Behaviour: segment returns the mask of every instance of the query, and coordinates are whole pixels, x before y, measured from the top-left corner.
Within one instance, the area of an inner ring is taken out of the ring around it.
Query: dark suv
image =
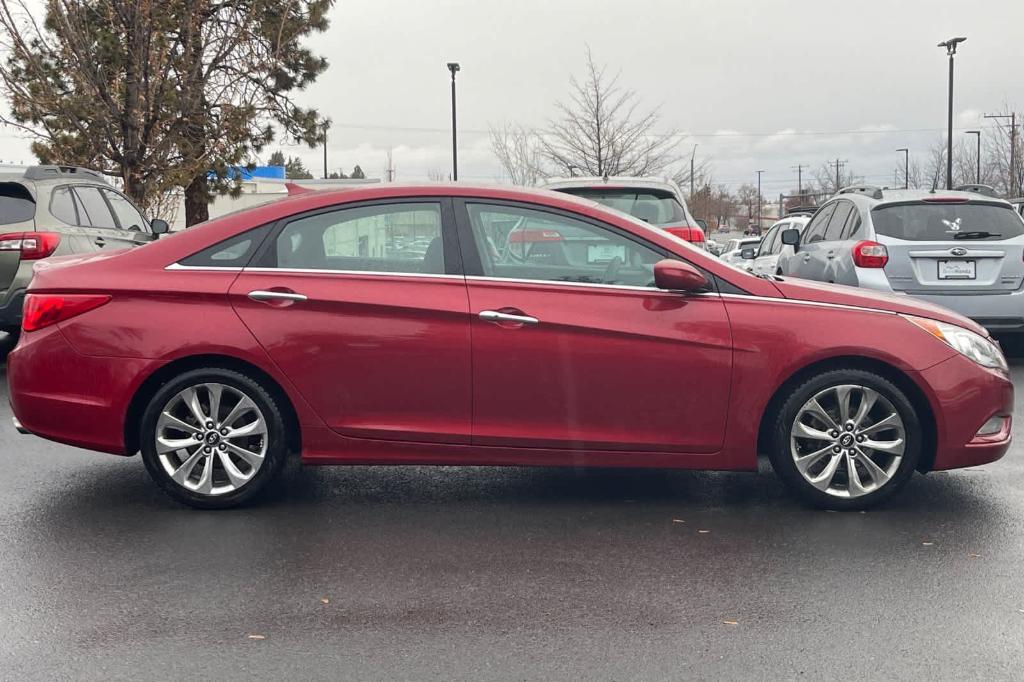
[[[82,168],[59,166],[34,166],[22,171],[0,172],[0,332],[16,333],[20,328],[24,295],[32,275],[32,266],[37,260],[58,255],[81,254],[132,247],[150,242],[169,228],[164,220],[148,221],[126,196],[109,185],[100,173]]]

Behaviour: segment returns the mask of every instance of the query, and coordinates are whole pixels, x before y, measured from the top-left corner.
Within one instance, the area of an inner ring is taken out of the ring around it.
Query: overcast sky
[[[990,126],[979,115],[1000,110],[1006,101],[1024,108],[1024,0],[861,0],[855,3],[832,0],[450,0],[338,0],[328,33],[311,38],[310,44],[330,61],[330,68],[300,100],[316,107],[335,121],[328,147],[331,170],[359,163],[371,177],[383,174],[387,149],[392,148],[397,180],[425,180],[429,171],[450,171],[450,98],[447,61],[459,61],[460,176],[465,180],[494,181],[501,172],[488,147],[487,126],[506,121],[541,127],[567,92],[569,76],[582,71],[585,45],[651,108],[661,106],[662,128],[689,132],[679,148],[687,154],[696,142],[698,159],[710,157],[715,181],[733,187],[756,180],[755,170],[762,169],[766,195],[796,186],[795,164],[815,166],[836,157],[848,160],[850,169],[872,181],[889,184],[900,157],[893,149],[908,146],[921,160],[945,128],[947,60],[936,43],[956,34],[969,37],[957,56],[956,126],[961,129]],[[27,143],[8,131],[0,131],[0,160],[31,160]],[[298,154],[316,174],[322,167],[321,151],[282,145],[285,154]]]

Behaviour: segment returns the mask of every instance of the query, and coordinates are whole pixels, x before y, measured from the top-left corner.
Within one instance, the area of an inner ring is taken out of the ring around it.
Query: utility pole
[[[694,144],[693,150],[691,155],[690,170],[690,201],[693,201],[694,194],[695,174],[695,153],[698,145]]]
[[[330,124],[330,120],[325,120],[323,124],[323,175],[324,179],[328,179],[328,164],[327,141],[327,132]]]
[[[964,133],[970,135],[975,135],[977,139],[976,170],[976,184],[981,184],[981,130],[971,130]]]
[[[762,229],[762,205],[761,182],[761,175],[766,171],[762,170],[757,171],[758,181],[758,196],[757,225],[756,233],[760,236]]]
[[[953,186],[952,177],[953,159],[953,145],[952,141],[953,129],[953,102],[954,80],[954,57],[957,51],[957,46],[961,43],[966,41],[967,37],[955,37],[940,43],[936,46],[946,48],[949,59],[948,104],[947,154],[947,190],[952,190]]]
[[[903,152],[905,157],[904,170],[904,189],[909,189],[909,148],[901,148],[896,150],[898,152]]]
[[[1011,112],[1010,114],[984,115],[985,119],[1003,119],[1008,118],[1011,120],[1010,127],[1010,160],[1007,189],[1008,198],[1013,198],[1017,196],[1022,192],[1017,184],[1016,163],[1016,112]]]
[[[457,158],[457,137],[456,114],[456,73],[460,71],[460,64],[453,62],[447,63],[447,67],[451,74],[451,103],[452,125],[452,151],[453,155],[452,160],[453,165],[452,180],[458,181]]]
[[[387,166],[385,172],[387,178],[387,182],[394,182],[394,178],[395,172],[393,165],[392,158],[392,149],[389,148],[386,158],[387,160]]]
[[[841,168],[844,167],[847,161],[845,160],[835,159],[835,179],[836,193],[840,192],[841,186]]]
[[[795,168],[798,173],[798,196],[802,197],[802,170],[805,166],[802,164],[798,164]]]

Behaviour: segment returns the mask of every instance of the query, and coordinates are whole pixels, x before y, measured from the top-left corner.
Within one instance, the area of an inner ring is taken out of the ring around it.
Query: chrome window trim
[[[423,278],[464,280],[463,275],[421,273],[381,271],[303,268],[244,267],[242,271],[248,273],[261,273],[265,274],[280,273],[303,274],[362,276],[379,276]]]
[[[241,272],[243,268],[236,266],[196,266],[182,265],[181,263],[175,262],[165,267],[164,270],[171,271],[204,271],[237,272]]]
[[[672,293],[665,290],[654,287],[647,287],[581,282],[560,281],[522,278],[509,278],[485,276],[465,276],[466,281],[485,281],[562,286],[579,287],[586,287],[623,290],[648,292],[649,293]]]

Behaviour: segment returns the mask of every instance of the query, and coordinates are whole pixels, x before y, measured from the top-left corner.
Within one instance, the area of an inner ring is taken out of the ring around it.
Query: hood
[[[773,282],[783,297],[791,299],[875,309],[933,319],[966,328],[984,337],[989,337],[988,332],[975,322],[948,309],[904,295],[883,293],[861,288],[797,279],[786,278],[780,281]]]

